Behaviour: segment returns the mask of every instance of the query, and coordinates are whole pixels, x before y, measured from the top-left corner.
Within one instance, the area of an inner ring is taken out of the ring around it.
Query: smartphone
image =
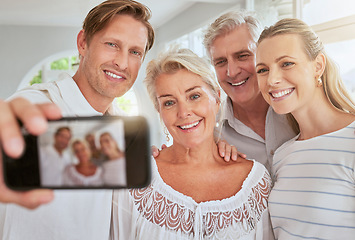
[[[42,188],[57,189],[106,189],[129,188],[139,188],[147,186],[150,182],[151,176],[150,161],[151,157],[149,128],[146,118],[139,116],[96,116],[94,117],[73,117],[50,121],[48,129],[44,134],[38,136],[30,135],[23,126],[21,130],[26,144],[24,152],[18,159],[9,158],[3,151],[3,173],[5,184],[12,190],[26,190]]]

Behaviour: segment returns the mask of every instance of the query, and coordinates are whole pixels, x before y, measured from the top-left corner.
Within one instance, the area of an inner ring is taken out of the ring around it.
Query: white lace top
[[[255,239],[273,239],[273,235],[270,226],[267,202],[271,186],[271,180],[269,174],[263,165],[255,161],[252,169],[248,176],[245,180],[240,191],[233,196],[227,199],[197,203],[192,198],[174,190],[164,182],[159,174],[154,159],[152,183],[148,187],[140,189],[122,190],[114,191],[113,202],[113,216],[111,230],[111,239],[160,239],[164,240],[169,239]]]
[[[97,167],[96,171],[95,172],[92,176],[85,176],[78,172],[73,164],[65,168],[63,174],[63,185],[66,186],[99,186],[103,185],[102,175],[102,171],[103,172],[101,167]]]

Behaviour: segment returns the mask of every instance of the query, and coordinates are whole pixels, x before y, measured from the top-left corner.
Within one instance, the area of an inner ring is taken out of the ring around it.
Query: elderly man
[[[275,113],[272,108],[268,105],[262,96],[259,89],[256,75],[255,62],[256,43],[261,31],[261,27],[259,21],[249,13],[232,11],[225,14],[216,19],[207,29],[204,39],[204,44],[216,72],[218,80],[220,85],[227,95],[221,114],[221,135],[228,143],[237,147],[239,152],[245,153],[248,157],[256,160],[265,165],[268,170],[270,170],[274,152],[280,145],[294,136],[295,134],[288,124],[286,117]]]

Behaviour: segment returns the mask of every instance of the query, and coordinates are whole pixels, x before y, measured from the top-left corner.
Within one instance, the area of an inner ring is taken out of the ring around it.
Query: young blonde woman
[[[288,114],[293,123],[294,128],[298,130],[299,135],[282,145],[275,154],[272,167],[272,174],[274,185],[269,200],[269,207],[272,224],[276,239],[353,239],[355,235],[355,131],[355,107],[354,102],[344,88],[336,66],[327,55],[320,40],[308,25],[297,19],[283,19],[263,31],[258,42],[256,65],[259,86],[265,99],[274,109],[278,114]]]
[[[103,171],[103,180],[105,184],[109,185],[113,185],[118,186],[116,185],[127,186],[126,167],[125,153],[119,148],[118,144],[111,134],[110,132],[105,132],[100,135],[100,145],[102,153],[105,156],[106,160],[102,165]]]
[[[271,185],[271,180],[267,171],[263,165],[256,161],[247,160],[239,157],[238,161],[225,162],[218,154],[218,148],[214,138],[214,130],[216,122],[216,115],[220,104],[218,87],[208,63],[187,49],[172,49],[149,63],[147,69],[146,85],[151,98],[161,118],[173,139],[173,144],[169,147],[162,150],[159,155],[153,162],[153,176],[151,184],[146,188],[127,191],[115,191],[113,203],[112,239],[177,239],[273,239],[267,207],[267,201]]]

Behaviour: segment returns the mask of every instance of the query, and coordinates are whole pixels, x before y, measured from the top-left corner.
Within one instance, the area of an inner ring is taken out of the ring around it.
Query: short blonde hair
[[[91,152],[90,148],[87,142],[81,139],[74,139],[71,144],[71,149],[74,155],[75,155],[75,153],[74,149],[75,145],[80,144],[81,144],[86,148],[88,149],[91,154]]]
[[[216,80],[215,75],[211,68],[211,66],[206,59],[200,57],[188,49],[180,48],[180,50],[177,46],[173,46],[168,50],[162,53],[155,59],[149,62],[146,69],[146,76],[144,81],[149,95],[154,105],[155,109],[159,112],[159,103],[156,94],[155,80],[162,74],[167,73],[174,73],[181,69],[185,69],[201,77],[204,82],[209,86],[213,95],[219,103],[220,102],[219,93],[219,87]]]
[[[220,36],[227,34],[232,31],[236,28],[243,24],[246,24],[251,35],[255,43],[257,42],[259,36],[262,29],[260,23],[253,13],[245,11],[231,11],[224,14],[217,18],[213,23],[209,25],[205,32],[203,43],[207,52],[210,56],[210,49],[215,39]],[[235,40],[238,41],[238,39]]]
[[[345,87],[342,80],[337,66],[325,52],[323,44],[319,38],[311,28],[311,27],[299,19],[291,18],[287,18],[279,21],[273,25],[267,28],[262,32],[258,41],[258,44],[267,38],[283,34],[295,34],[301,37],[301,39],[304,45],[304,51],[310,60],[315,60],[320,53],[324,54],[326,61],[325,71],[321,77],[323,84],[323,89],[326,96],[330,103],[337,109],[346,113],[355,114],[355,104]],[[294,129],[299,132],[298,124],[290,113],[288,117],[292,123]]]

